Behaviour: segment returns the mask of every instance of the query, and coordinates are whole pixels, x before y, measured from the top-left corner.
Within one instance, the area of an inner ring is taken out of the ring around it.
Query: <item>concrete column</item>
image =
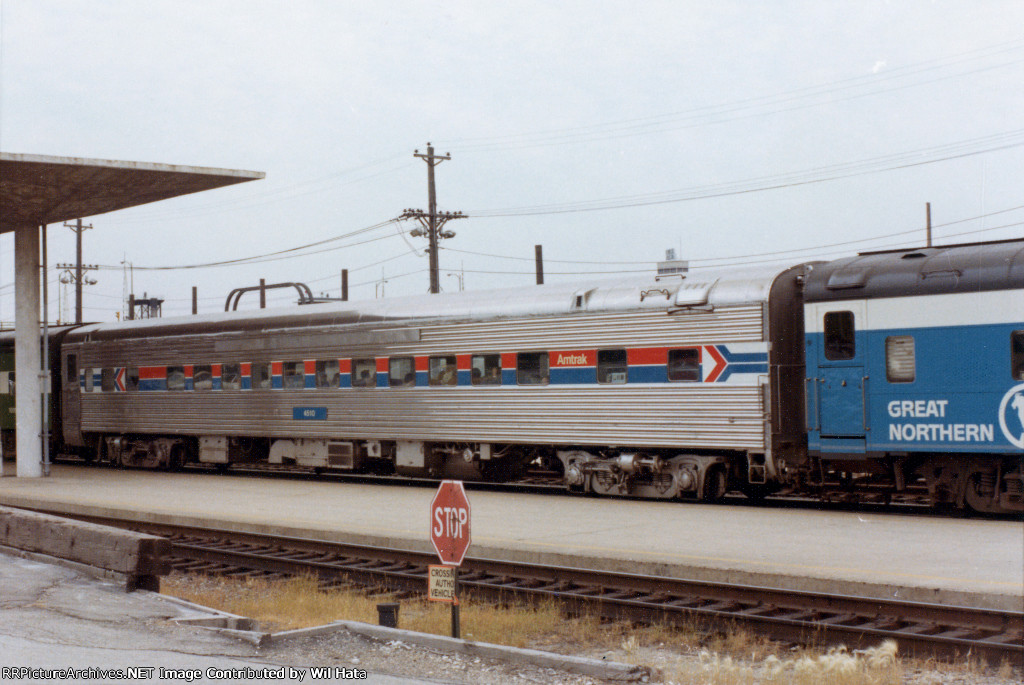
[[[39,226],[20,226],[15,229],[15,254],[16,326],[15,347],[16,397],[16,472],[18,477],[42,477],[42,453],[41,444],[42,422],[42,395],[39,309],[40,297],[39,252],[40,248]]]

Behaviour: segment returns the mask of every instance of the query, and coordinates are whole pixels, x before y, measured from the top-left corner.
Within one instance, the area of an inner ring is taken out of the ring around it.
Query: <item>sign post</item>
[[[452,626],[451,631],[452,637],[460,638],[458,590],[458,569],[471,542],[470,531],[470,506],[461,481],[446,481],[441,482],[430,508],[430,539],[443,566],[429,566],[428,599],[436,601],[446,601],[451,603]]]

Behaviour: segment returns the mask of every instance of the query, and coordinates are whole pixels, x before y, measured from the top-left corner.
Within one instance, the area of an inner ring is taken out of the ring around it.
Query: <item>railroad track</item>
[[[572,611],[591,611],[606,617],[644,623],[700,626],[709,629],[727,631],[739,626],[778,641],[824,646],[842,643],[851,649],[875,645],[886,639],[896,639],[902,654],[949,659],[971,654],[997,664],[1005,660],[1016,666],[1024,666],[1024,613],[794,591],[781,589],[521,563],[468,557],[458,571],[460,588],[478,600],[493,601],[556,599]],[[426,593],[427,566],[438,562],[430,553],[266,535],[82,517],[93,521],[168,537],[172,541],[173,565],[181,571],[217,574],[314,575],[327,585],[358,585],[416,594]]]

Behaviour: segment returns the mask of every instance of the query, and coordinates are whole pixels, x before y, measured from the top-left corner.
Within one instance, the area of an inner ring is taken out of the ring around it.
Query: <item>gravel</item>
[[[334,633],[273,644],[260,650],[260,656],[275,663],[295,665],[344,666],[382,673],[434,680],[445,683],[496,685],[507,683],[535,683],[575,685],[595,685],[614,682],[580,674],[506,661],[438,652],[397,641],[382,642],[362,637],[341,630]],[[651,675],[639,681],[655,683],[734,682],[728,678],[718,681],[702,679],[712,665],[721,662],[716,656],[699,650],[684,652],[666,647],[637,647],[626,650],[581,652],[567,647],[560,653],[648,666]],[[909,685],[1021,685],[1022,671],[987,669],[974,665],[950,665],[903,660],[898,679],[877,681],[905,683]],[[737,670],[752,675],[752,680],[745,676],[735,679],[737,683],[763,683],[767,673],[763,662],[747,663],[737,660],[732,662]]]

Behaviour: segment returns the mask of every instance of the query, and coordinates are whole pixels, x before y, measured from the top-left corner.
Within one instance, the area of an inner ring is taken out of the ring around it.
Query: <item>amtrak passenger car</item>
[[[811,457],[834,463],[833,468],[855,472],[874,469],[892,473],[897,486],[915,475],[923,476],[934,501],[965,505],[982,512],[1021,509],[1021,455],[1024,448],[1024,242],[1008,242],[870,253],[819,265],[809,274],[805,289],[808,449]]]
[[[770,488],[780,477],[779,464],[801,462],[806,447],[801,414],[784,408],[802,405],[801,265],[579,284],[553,285],[361,302],[304,305],[298,308],[84,326],[71,332],[62,347],[64,442],[79,453],[124,465],[173,466],[192,461],[220,464],[254,461],[405,475],[494,480],[513,478],[533,462],[564,474],[566,486],[588,492],[670,498],[688,493],[715,500],[730,487]]]

